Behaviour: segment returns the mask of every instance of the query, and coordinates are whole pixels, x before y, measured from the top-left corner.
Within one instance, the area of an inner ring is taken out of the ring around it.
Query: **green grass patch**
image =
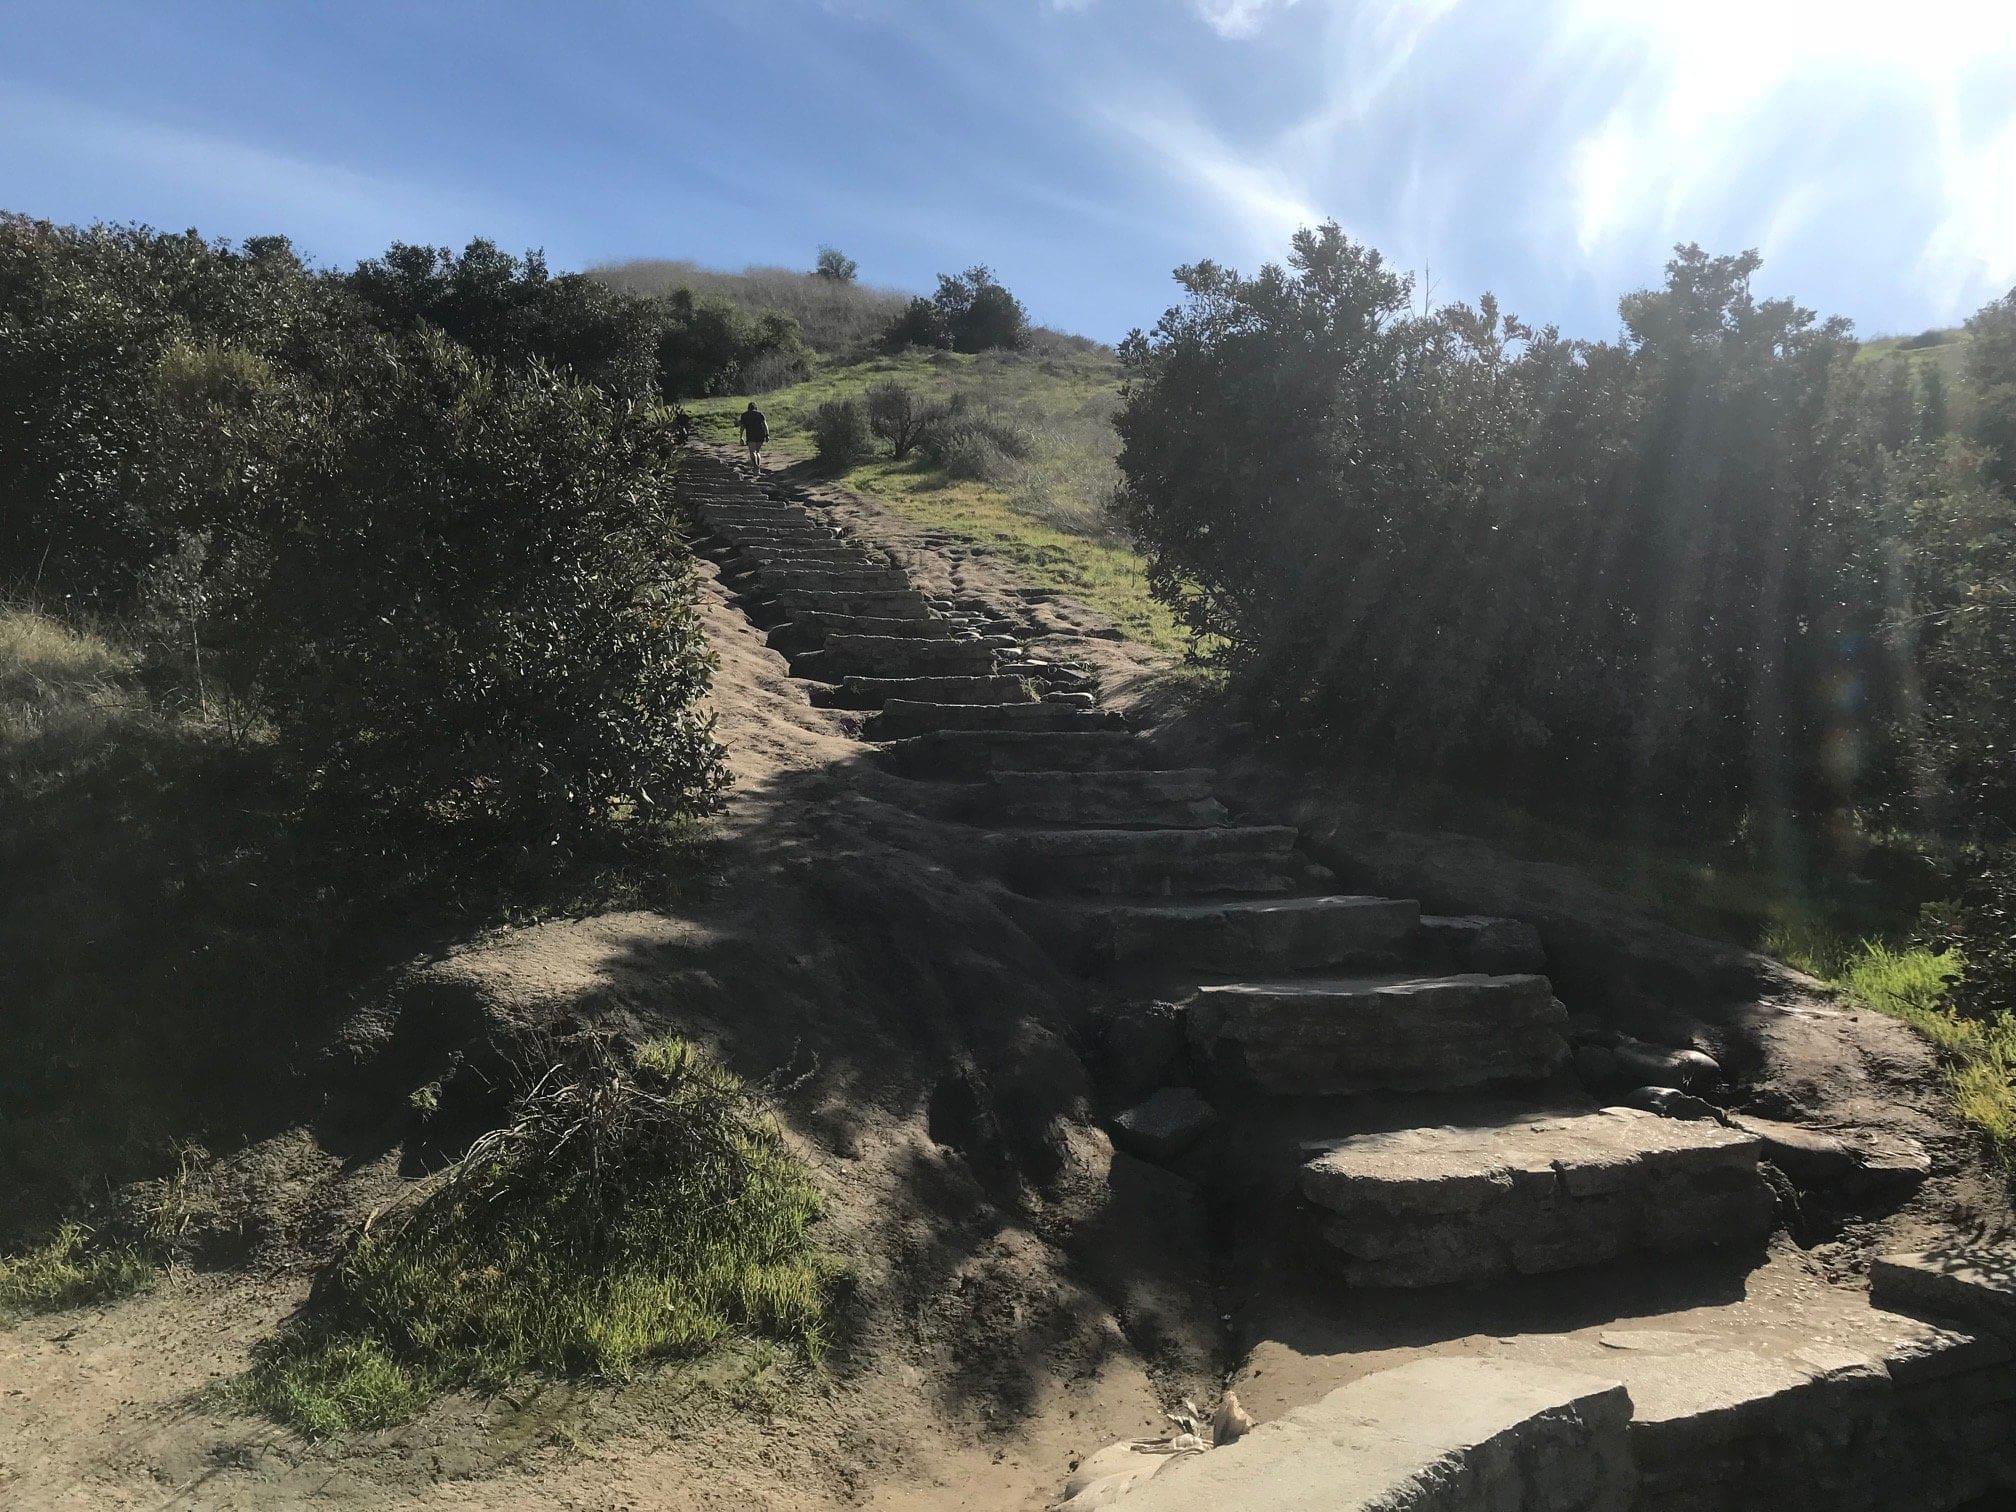
[[[1877,939],[1855,939],[1815,924],[1792,924],[1773,929],[1759,942],[1761,950],[1817,977],[1853,999],[1908,1024],[1928,1038],[1940,1052],[1955,1110],[1962,1120],[1985,1135],[2004,1166],[2016,1163],[2016,1019],[2006,1013],[1984,1018],[1962,1015],[1950,1006],[1949,993],[1963,967],[1956,952],[1916,945],[1894,946]]]
[[[812,1242],[820,1201],[809,1178],[749,1089],[678,1040],[652,1041],[623,1054],[597,1039],[582,1042],[522,1096],[509,1123],[485,1137],[411,1205],[377,1215],[354,1240],[309,1320],[262,1346],[243,1387],[250,1405],[312,1437],[385,1426],[408,1418],[432,1393],[458,1385],[494,1391],[525,1374],[621,1376],[648,1360],[697,1357],[742,1336],[770,1339],[818,1356],[834,1267]]]
[[[1108,514],[1106,503],[1116,482],[1118,441],[1111,422],[1120,402],[1120,368],[1110,352],[1067,354],[913,352],[847,364],[823,363],[805,382],[758,397],[771,427],[771,450],[782,459],[811,458],[810,419],[822,402],[859,398],[875,383],[898,381],[935,405],[959,398],[974,411],[1013,429],[1026,443],[1023,455],[1000,457],[997,474],[984,479],[956,478],[914,453],[899,463],[883,454],[850,469],[838,480],[875,499],[915,525],[970,540],[996,556],[1027,586],[1063,592],[1108,615],[1130,639],[1180,656],[1188,640],[1167,609],[1148,594],[1146,564]],[[714,440],[733,441],[732,421],[750,396],[734,395],[695,401],[688,406]]]
[[[145,1288],[157,1277],[156,1266],[135,1250],[118,1246],[100,1246],[87,1228],[74,1223],[63,1225],[46,1244],[13,1256],[0,1257],[0,1318],[62,1309],[117,1299]]]

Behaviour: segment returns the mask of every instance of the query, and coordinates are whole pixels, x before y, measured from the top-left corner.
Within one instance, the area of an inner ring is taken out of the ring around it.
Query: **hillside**
[[[899,462],[882,449],[831,476],[887,504],[911,522],[971,541],[1008,564],[1030,587],[1070,592],[1111,617],[1123,633],[1152,647],[1180,654],[1185,642],[1169,614],[1148,592],[1145,562],[1117,527],[1106,506],[1117,477],[1112,417],[1119,404],[1120,372],[1112,355],[1098,351],[1074,355],[911,353],[822,366],[808,381],[758,397],[771,426],[773,454],[784,460],[812,458],[811,420],[822,403],[863,399],[876,384],[898,383],[931,404],[963,403],[979,431],[972,448],[948,459],[924,447]],[[733,440],[733,418],[753,396],[724,395],[688,405],[716,440]]]

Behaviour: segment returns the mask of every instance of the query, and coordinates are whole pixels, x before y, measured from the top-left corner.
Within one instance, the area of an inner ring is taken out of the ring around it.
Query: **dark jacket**
[[[738,427],[745,441],[759,444],[767,440],[767,422],[761,411],[751,409],[744,412],[739,418]]]

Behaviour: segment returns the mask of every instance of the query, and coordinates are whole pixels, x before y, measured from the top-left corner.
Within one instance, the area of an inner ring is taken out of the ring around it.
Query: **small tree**
[[[818,250],[815,272],[816,276],[838,284],[852,284],[855,280],[858,266],[856,262],[834,247],[822,245]]]
[[[920,296],[914,297],[884,333],[883,345],[888,351],[899,351],[913,347],[943,349],[952,346],[951,332],[938,303]]]
[[[958,275],[941,275],[933,301],[954,350],[971,353],[994,349],[1018,349],[1027,337],[1027,311],[984,265],[977,265]]]
[[[893,381],[873,385],[866,393],[867,424],[874,435],[889,443],[892,457],[900,461],[911,452],[936,417],[938,411],[923,402],[913,390]]]
[[[818,459],[835,470],[843,470],[867,457],[872,449],[870,430],[860,405],[852,400],[823,402],[814,414],[811,429]]]

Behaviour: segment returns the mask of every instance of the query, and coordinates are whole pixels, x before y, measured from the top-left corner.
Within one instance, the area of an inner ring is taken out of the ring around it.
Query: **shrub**
[[[719,751],[696,707],[712,665],[691,611],[691,583],[661,511],[674,450],[658,420],[543,368],[497,370],[435,333],[400,351],[383,346],[360,356],[328,407],[324,432],[306,447],[262,575],[230,609],[238,632],[234,650],[277,725],[283,761],[335,828],[405,845],[428,836],[525,858],[557,858],[602,836],[647,832],[657,821],[705,810],[724,780]]]
[[[865,393],[865,402],[868,425],[874,434],[890,444],[892,457],[899,460],[907,456],[937,417],[937,412],[914,391],[892,380],[873,385]]]
[[[911,299],[901,312],[886,328],[881,343],[885,350],[896,352],[911,348],[950,349],[951,333],[942,312],[932,300],[919,296]]]
[[[821,462],[836,470],[843,470],[866,458],[872,451],[872,439],[869,425],[860,405],[852,399],[823,402],[813,415],[810,427],[817,455]]]
[[[1034,441],[1025,430],[1009,421],[976,410],[956,396],[952,407],[927,426],[919,443],[925,458],[951,478],[972,481],[998,481],[1012,471],[1012,464],[1029,456]]]
[[[815,275],[832,283],[846,285],[854,282],[858,269],[856,261],[835,248],[822,245],[818,250]]]
[[[821,1206],[816,1190],[748,1089],[681,1042],[659,1039],[622,1053],[602,1040],[579,1042],[521,1096],[507,1125],[483,1137],[412,1206],[373,1217],[321,1289],[308,1323],[264,1345],[246,1386],[252,1401],[280,1420],[314,1435],[382,1425],[410,1414],[427,1394],[452,1384],[496,1389],[530,1371],[621,1374],[645,1360],[702,1353],[741,1329],[819,1352],[829,1272],[810,1239]]]

